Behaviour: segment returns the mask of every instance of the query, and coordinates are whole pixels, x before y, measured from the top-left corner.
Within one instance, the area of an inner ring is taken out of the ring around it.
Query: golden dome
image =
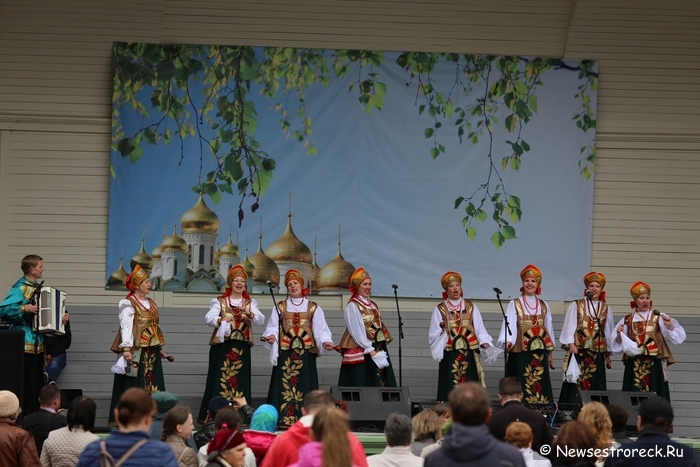
[[[265,283],[270,280],[275,286],[279,286],[280,278],[280,273],[277,264],[267,255],[265,253],[262,248],[262,235],[259,238],[259,247],[256,253],[251,256],[249,261],[254,266],[255,274],[254,273],[255,283]]]
[[[240,256],[240,252],[239,247],[232,243],[231,235],[229,233],[229,238],[227,243],[220,249],[221,255]]]
[[[222,254],[218,240],[217,241],[217,249],[214,255],[214,263],[219,265],[220,257]]]
[[[280,238],[271,244],[268,248],[268,256],[275,261],[292,261],[311,264],[313,260],[311,252],[307,245],[297,238],[293,231],[291,223],[291,214],[289,212],[287,226],[285,231]]]
[[[211,210],[207,206],[204,201],[202,193],[200,193],[198,202],[189,210],[185,212],[181,218],[181,227],[183,233],[193,233],[202,232],[215,234],[219,228],[219,217]]]
[[[338,252],[335,258],[330,261],[320,270],[318,278],[318,289],[321,291],[332,289],[348,289],[348,278],[355,270],[354,266],[343,258],[340,247],[340,241],[338,244]]]
[[[152,250],[151,255],[150,255],[154,261],[157,260],[161,259],[162,245],[162,243]],[[164,237],[163,240],[164,242]]]
[[[153,265],[153,260],[151,256],[146,253],[145,248],[145,241],[143,238],[142,241],[141,250],[135,255],[131,258],[130,265],[132,269],[138,264],[145,270],[150,271]]]
[[[173,234],[165,238],[161,246],[161,251],[180,251],[187,252],[187,244],[185,240],[177,234],[176,227],[175,225]]]
[[[123,267],[123,257],[120,261],[120,265],[118,269],[111,274],[107,281],[107,286],[111,289],[115,289],[119,288],[124,289],[126,288],[125,284],[125,280],[128,275],[127,271]]]
[[[247,273],[249,278],[255,278],[255,266],[249,261],[247,248],[246,247],[246,252],[244,260],[239,264],[245,269]]]

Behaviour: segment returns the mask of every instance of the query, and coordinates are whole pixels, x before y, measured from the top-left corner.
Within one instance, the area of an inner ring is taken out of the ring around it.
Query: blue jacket
[[[442,446],[427,456],[424,463],[424,467],[497,467],[525,467],[525,461],[520,451],[516,448],[500,441],[490,434],[489,429],[486,425],[466,426],[459,423],[453,423],[444,438]]]
[[[129,448],[142,439],[147,439],[148,442],[135,451],[126,461],[122,467],[179,467],[171,447],[162,442],[150,439],[149,433],[142,431],[123,433],[114,428],[106,439],[107,450],[112,456],[116,463]],[[99,456],[101,452],[100,441],[98,440],[88,445],[83,452],[76,467],[99,467]]]

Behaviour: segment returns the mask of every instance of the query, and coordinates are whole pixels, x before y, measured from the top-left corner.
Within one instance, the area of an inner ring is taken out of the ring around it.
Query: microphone
[[[399,289],[398,288],[398,285],[396,284],[392,284],[391,287],[395,290]]]
[[[274,283],[270,280],[266,281],[267,286],[271,288],[272,288],[276,287]]]
[[[496,294],[501,295],[502,293],[502,292],[498,287],[494,287],[493,290]]]
[[[593,293],[592,291],[588,290],[586,291],[586,295],[588,299],[592,299],[594,294]]]

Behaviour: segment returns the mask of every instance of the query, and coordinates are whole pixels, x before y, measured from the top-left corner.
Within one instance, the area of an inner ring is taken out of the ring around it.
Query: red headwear
[[[366,279],[370,278],[370,276],[364,268],[360,267],[355,270],[350,276],[348,280],[349,285],[349,289],[352,294],[355,294],[360,283]]]
[[[605,286],[606,282],[606,278],[604,274],[597,272],[592,271],[585,275],[583,279],[584,284],[587,289],[583,291],[585,296],[589,285],[592,282],[598,282],[603,290]],[[606,295],[605,291],[602,291],[599,297],[599,300],[605,302],[606,300]]]
[[[638,281],[630,288],[630,292],[633,299],[630,303],[631,308],[636,309],[636,301],[639,295],[646,294],[650,295],[651,291],[651,286],[641,281]]]
[[[535,293],[538,295],[541,294],[541,287],[539,287],[542,281],[542,274],[538,267],[532,264],[528,264],[520,273],[520,277],[523,282],[526,277],[530,276],[534,277],[538,284],[538,287]],[[520,292],[524,292],[524,290],[521,286]]]
[[[442,298],[447,300],[448,296],[446,292],[449,286],[453,282],[458,282],[461,287],[462,281],[462,277],[458,272],[448,271],[442,276],[441,280],[441,284],[445,292],[442,293]]]
[[[130,295],[148,278],[148,274],[143,270],[141,266],[137,264],[133,269],[131,273],[126,277],[124,281],[126,286],[130,291]]]
[[[208,446],[207,453],[207,460],[211,462],[219,456],[222,452],[227,451],[243,444],[245,444],[245,440],[242,434],[237,430],[228,429],[224,423],[222,430],[218,431]]]

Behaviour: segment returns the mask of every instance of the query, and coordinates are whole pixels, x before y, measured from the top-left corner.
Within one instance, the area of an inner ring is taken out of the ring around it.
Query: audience
[[[229,407],[233,404],[221,396],[216,396],[209,402],[207,414],[203,427],[195,433],[194,436],[196,447],[199,450],[205,445],[209,443],[213,438],[216,432],[215,425],[215,418],[219,410],[225,407]]]
[[[36,445],[30,433],[20,427],[15,423],[21,411],[19,401],[16,395],[10,391],[0,390],[0,465],[4,467],[41,467],[41,463],[37,452]]]
[[[612,425],[612,434],[617,448],[621,445],[633,442],[627,434],[625,430],[629,416],[627,412],[623,407],[616,405],[607,405],[606,408],[610,417]]]
[[[433,412],[443,419],[443,424],[447,422],[451,417],[451,410],[448,402],[440,402],[435,405],[431,410]]]
[[[311,429],[311,440],[299,448],[297,461],[288,467],[358,467],[353,461],[353,455],[348,437],[349,424],[347,414],[341,410],[334,407],[325,407],[315,414]]]
[[[505,442],[516,447],[521,451],[527,467],[551,467],[551,462],[547,459],[534,452],[531,448],[532,442],[532,431],[529,425],[523,422],[516,421],[510,424],[506,431]]]
[[[273,442],[276,438],[275,432],[278,419],[278,411],[273,405],[265,404],[259,407],[253,414],[250,423],[250,428],[242,433],[246,442],[246,446],[252,450],[255,456],[256,464],[261,465],[264,458]]]
[[[41,388],[39,392],[39,400],[40,408],[36,412],[24,416],[23,427],[33,435],[38,454],[41,454],[43,444],[51,431],[67,426],[66,416],[59,414],[61,403],[61,396],[59,388],[54,384],[48,384]]]
[[[156,440],[161,440],[163,425],[163,421],[168,411],[177,405],[179,401],[178,395],[165,391],[161,391],[151,394],[151,396],[156,404],[156,413],[154,413],[150,431],[150,438]]]
[[[596,440],[596,434],[592,427],[585,423],[577,421],[569,421],[561,427],[551,447],[551,452],[550,456],[553,467],[565,466],[578,467],[595,467],[595,460],[594,452],[597,447]],[[583,455],[591,453],[591,456]]]
[[[223,429],[231,429],[236,431],[240,430],[241,424],[241,414],[232,406],[227,406],[217,411],[214,421],[214,425],[215,432],[214,436]],[[198,457],[199,467],[204,467],[208,465],[208,455],[209,443],[207,443],[198,450],[197,457]],[[246,467],[256,467],[255,456],[251,449],[244,447],[244,462]]]
[[[223,428],[217,432],[212,440],[208,445],[208,466],[229,467],[242,467],[245,465],[246,449],[245,441],[242,434],[236,429]]]
[[[47,439],[44,443],[40,459],[44,467],[74,467],[78,462],[80,455],[88,444],[100,438],[91,432],[94,428],[96,415],[96,402],[89,397],[79,396],[72,400],[67,410],[67,426],[50,432]]]
[[[423,410],[414,416],[412,422],[414,437],[411,447],[412,453],[417,456],[420,456],[422,451],[425,447],[435,443],[442,437],[442,427],[444,423],[444,419],[431,410]]]
[[[175,455],[179,467],[198,467],[197,456],[195,451],[186,445],[186,439],[188,441],[194,429],[192,415],[189,408],[182,406],[177,406],[170,409],[165,416],[163,423],[163,427],[161,439],[163,441],[171,447]]]
[[[620,456],[610,456],[605,463],[605,467],[656,467],[661,465],[668,467],[696,466],[700,465],[700,458],[691,446],[672,441],[669,437],[668,433],[674,418],[673,410],[669,401],[661,397],[655,396],[642,401],[638,408],[637,427],[640,433],[636,441],[625,445],[624,449],[636,454],[636,456],[624,458]],[[656,458],[652,456],[640,457],[643,449],[646,453],[651,445],[663,453],[673,452],[677,453],[678,457],[668,456],[662,459]]]
[[[81,455],[77,467],[99,467],[104,461],[121,462],[121,467],[177,467],[178,465],[171,448],[162,442],[150,439],[150,428],[155,410],[155,403],[147,392],[139,388],[131,388],[123,393],[114,410],[114,415],[119,428],[111,431],[105,441],[96,441],[88,445]]]
[[[491,434],[501,441],[505,441],[505,433],[508,426],[515,421],[521,421],[527,423],[531,428],[533,435],[532,449],[538,453],[543,444],[551,445],[552,441],[554,437],[550,428],[543,416],[537,412],[522,405],[521,401],[523,397],[522,388],[519,381],[516,377],[511,376],[500,379],[498,393],[502,409],[492,415],[488,424]]]
[[[431,453],[441,447],[444,440],[444,436],[449,430],[452,424],[451,411],[450,412],[450,416],[443,425],[441,431],[441,437],[434,443],[423,448],[419,456],[425,459],[430,453]]]
[[[456,385],[449,395],[449,400],[452,411],[452,425],[445,436],[441,447],[429,454],[425,460],[425,467],[487,466],[494,465],[509,465],[525,467],[525,463],[519,450],[500,441],[490,434],[486,424],[491,412],[490,401],[487,391],[479,384],[472,382]]]
[[[411,419],[404,415],[394,413],[389,415],[385,425],[384,433],[386,438],[387,446],[381,454],[374,455],[367,458],[369,467],[423,467],[424,463],[424,459],[416,456],[412,451],[411,445],[413,433],[413,425]],[[430,413],[439,420],[438,416],[431,412]]]
[[[262,467],[272,467],[287,466],[298,461],[300,448],[311,440],[311,427],[316,414],[323,410],[335,408],[335,402],[330,393],[320,390],[314,390],[305,395],[302,410],[302,417],[285,432],[277,437],[263,460]],[[352,454],[352,462],[359,467],[364,467],[368,466],[363,446],[355,435],[346,430]]]
[[[593,401],[584,405],[577,416],[578,421],[589,425],[596,433],[596,444],[599,449],[606,449],[609,454],[609,449],[613,447],[612,423],[608,412],[604,405],[598,402]],[[608,455],[598,456],[596,464],[601,466]]]

